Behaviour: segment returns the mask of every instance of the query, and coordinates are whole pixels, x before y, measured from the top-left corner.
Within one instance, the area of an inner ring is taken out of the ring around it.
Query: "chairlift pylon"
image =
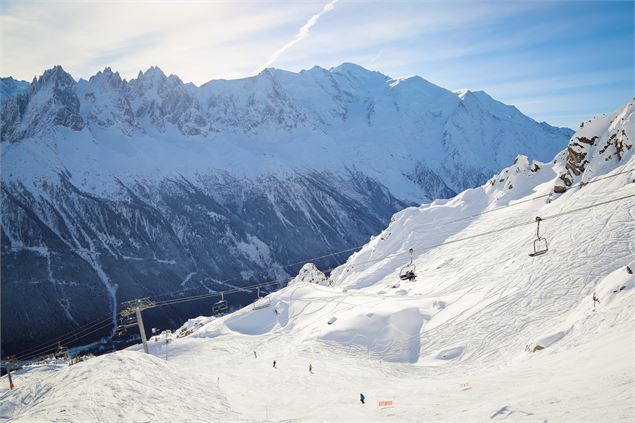
[[[221,290],[220,295],[221,293],[221,300],[218,301],[213,304],[212,309],[212,313],[214,314],[218,314],[228,310],[229,306],[228,305],[228,301],[224,299],[224,294]]]
[[[529,254],[530,257],[534,257],[542,255],[548,252],[548,243],[546,238],[540,236],[540,222],[543,220],[538,216],[536,217],[537,227],[536,234],[536,238],[533,243],[533,252]]]
[[[410,262],[406,266],[402,267],[400,271],[399,276],[401,280],[415,281],[416,279],[416,267],[413,263],[413,249],[411,248],[409,249],[410,257]]]
[[[271,303],[269,297],[261,297],[260,294],[260,286],[257,286],[257,297],[254,303],[253,304],[253,310],[263,309],[264,308],[269,307]]]

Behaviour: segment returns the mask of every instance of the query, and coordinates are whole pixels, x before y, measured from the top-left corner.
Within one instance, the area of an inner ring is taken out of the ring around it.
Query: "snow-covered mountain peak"
[[[518,121],[527,119],[514,105],[508,105],[496,100],[484,91],[480,90],[476,91],[466,90],[460,93],[459,97],[464,105],[468,108],[482,110],[492,114],[498,118]]]
[[[470,92],[470,91],[471,90],[463,88],[465,89],[460,89],[452,91],[458,96],[458,97],[462,99],[466,94]]]
[[[329,70],[322,67],[318,65],[315,65],[309,69],[304,69],[299,72],[301,74],[320,74],[329,73]]]
[[[89,78],[88,82],[93,85],[98,86],[105,89],[114,89],[118,90],[122,88],[125,84],[124,80],[123,80],[118,72],[113,72],[110,67],[105,67],[104,70],[98,72],[94,75]],[[104,92],[103,94],[108,94]]]
[[[43,74],[39,78],[35,78],[31,86],[31,92],[33,93],[50,87],[59,90],[71,88],[76,82],[71,75],[64,70],[61,65],[57,65],[52,68],[45,70]]]
[[[404,169],[395,169],[387,180],[390,189],[405,197],[422,190],[428,198],[451,195],[465,188],[482,182],[520,153],[545,161],[562,147],[561,140],[570,138],[570,130],[539,124],[509,106],[500,103],[483,93],[465,95],[462,99],[454,93],[416,76],[394,81],[384,75],[348,62],[328,71],[318,67],[298,73],[269,68],[256,76],[235,80],[211,81],[200,87],[183,83],[177,76],[167,76],[157,67],[150,68],[131,81],[122,80],[118,74],[107,68],[85,81],[74,82],[59,69],[50,70],[40,79],[47,80],[57,73],[64,82],[63,96],[41,91],[39,99],[28,97],[3,109],[3,141],[17,141],[51,128],[41,122],[65,122],[63,126],[79,131],[85,127],[108,129],[109,139],[136,134],[171,134],[170,143],[193,136],[205,139],[208,143],[217,138],[231,139],[232,150],[241,150],[243,145],[266,145],[272,153],[293,159],[294,166],[311,167],[317,163],[312,157],[324,156],[319,165],[328,169],[348,167],[346,157],[355,156],[366,169],[382,169],[387,156],[408,164]],[[46,118],[54,109],[40,107],[51,99],[65,107],[55,110],[56,117]],[[312,153],[290,149],[301,140],[311,146]],[[255,168],[244,159],[240,161],[248,169],[260,168],[261,155]],[[252,157],[252,152],[235,151],[238,157]],[[170,168],[175,165],[171,161],[160,166]],[[216,166],[225,167],[228,162],[223,160]],[[293,145],[282,140],[296,139]],[[130,171],[122,168],[116,174]],[[161,152],[160,157],[172,156]]]
[[[330,68],[329,72],[335,75],[339,75],[343,76],[351,81],[364,84],[373,83],[384,83],[387,81],[391,80],[391,78],[377,71],[372,71],[354,63],[346,62],[334,67]]]
[[[20,81],[15,79],[11,77],[2,77],[0,80],[0,105],[10,98],[15,97],[19,95],[24,94],[28,92],[30,84],[26,81]]]
[[[167,77],[163,71],[157,66],[150,66],[146,71],[140,70],[137,76],[136,80],[141,81],[147,82],[152,81],[156,82],[161,81],[166,79]]]
[[[56,127],[65,127],[78,132],[85,127],[85,122],[79,112],[80,102],[75,92],[76,81],[59,65],[45,71],[39,78],[35,78],[26,93],[10,98],[2,104],[0,112],[1,127],[0,131],[1,141],[16,141],[33,136],[48,137],[54,132]]]

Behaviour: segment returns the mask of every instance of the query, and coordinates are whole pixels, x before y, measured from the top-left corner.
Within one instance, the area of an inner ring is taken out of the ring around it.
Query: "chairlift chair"
[[[415,281],[416,279],[416,272],[415,274],[416,267],[413,263],[413,249],[411,248],[409,249],[410,255],[410,263],[405,266],[401,268],[399,275],[400,279],[402,280]]]
[[[536,217],[537,226],[536,237],[533,243],[533,252],[529,254],[530,257],[534,257],[542,255],[548,252],[548,243],[546,238],[540,236],[540,222],[543,220],[539,217]]]
[[[58,349],[55,351],[54,356],[57,359],[67,359],[69,358],[68,354],[68,350],[66,346],[62,346],[60,342],[58,342]]]
[[[222,291],[221,293],[221,300],[218,301],[213,304],[212,309],[213,314],[217,314],[221,313],[225,311],[229,308],[227,300],[224,300],[224,295]]]
[[[135,327],[137,326],[137,321],[136,316],[132,315],[119,319],[119,323],[116,329],[115,330],[115,334],[116,336],[120,336],[124,335],[127,331],[128,328]]]
[[[132,327],[137,326],[138,323],[137,322],[136,316],[132,315],[134,316],[129,316],[123,319],[123,325],[126,327]]]

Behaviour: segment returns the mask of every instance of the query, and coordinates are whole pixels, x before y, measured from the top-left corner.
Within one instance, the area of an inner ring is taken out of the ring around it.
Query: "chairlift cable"
[[[484,232],[431,245],[421,248],[426,250],[473,239],[517,228],[534,224],[535,220],[515,223],[514,224]],[[228,290],[188,297],[184,297],[173,300],[168,300],[156,303],[158,307],[161,306],[191,301],[216,296],[222,293],[228,294],[251,288],[252,289],[258,286],[269,286],[280,282],[282,280],[278,279],[272,281],[244,287]],[[570,210],[551,215],[541,218],[542,221],[549,220],[569,214],[575,213],[626,199],[635,197],[635,194],[612,199],[575,209]],[[410,250],[405,252],[393,253],[379,258],[356,263],[355,266],[383,261],[384,259],[410,254]],[[335,269],[336,268],[324,269],[327,271]]]
[[[34,357],[40,356],[50,351],[54,351],[58,346],[59,343],[64,346],[68,346],[72,342],[78,339],[81,339],[91,334],[105,329],[112,325],[112,323],[109,319],[109,321],[103,324],[95,327],[91,330],[75,337],[71,339],[62,340],[53,342],[45,346],[43,346],[33,351],[26,353],[21,353],[15,356],[19,360],[26,360],[30,359]]]
[[[97,325],[102,324],[107,321],[110,323],[112,319],[112,314],[109,314],[108,317],[103,317],[99,319],[94,320],[86,324],[76,328],[57,337],[48,340],[24,350],[17,354],[16,353],[16,357],[20,355],[30,354],[33,351],[37,351],[40,347],[55,344],[59,341],[65,340],[68,338],[72,338],[79,335],[82,332],[92,327]]]
[[[479,216],[491,213],[543,198],[549,197],[554,193],[550,193],[536,196],[513,203],[487,210],[443,223],[433,223],[436,228],[444,227],[459,222],[475,218]],[[300,261],[292,262],[281,265],[276,266],[283,269],[289,267],[314,261],[345,253],[350,253],[362,248],[368,243],[333,252],[323,255],[311,257]],[[566,188],[570,190],[577,187],[589,185],[600,181],[612,178],[635,171],[635,167],[632,169],[626,170],[610,175],[608,175],[586,182],[581,181]],[[153,298],[163,297],[190,291],[203,289],[200,287],[194,287],[155,295]],[[224,284],[230,282],[243,280],[240,278],[231,278],[214,282],[217,284]],[[263,275],[271,273],[269,268],[269,271],[262,271],[254,275]],[[323,270],[327,272],[340,266],[336,266],[329,268]]]
[[[110,315],[105,318],[97,320],[57,338],[49,344],[39,344],[44,346],[32,347],[19,353],[16,357],[22,357],[26,354],[30,355],[38,351],[50,349],[51,344],[56,345],[64,339],[67,345],[72,341],[67,338],[82,338],[90,334],[103,329],[113,323]],[[158,307],[201,299],[210,297],[252,289],[258,286],[254,285],[222,291],[216,291],[211,293],[156,302],[154,306]],[[492,234],[536,223],[531,221],[516,224],[493,230],[424,247],[427,250]],[[565,211],[548,216],[541,219],[543,221],[557,218],[568,214],[575,213],[626,199],[635,197],[635,194],[608,200],[571,210]],[[550,196],[549,194],[534,197],[515,203],[485,211],[438,225],[440,227],[495,211],[515,206],[523,203]],[[362,248],[366,244],[354,247],[296,262],[286,264],[281,266],[282,268],[303,263]],[[368,264],[411,253],[409,251],[390,254],[376,259],[355,263],[355,266],[364,264]],[[583,183],[586,185],[634,171],[632,169]],[[262,286],[268,286],[280,283],[289,278],[281,278],[267,282],[258,284]],[[184,289],[154,296],[153,298],[185,292],[193,289]],[[101,322],[107,322],[108,324],[83,334],[78,335]],[[234,278],[218,282],[223,283],[241,279]],[[336,266],[323,271],[331,271],[340,266]],[[573,188],[582,184],[582,182],[567,188]]]

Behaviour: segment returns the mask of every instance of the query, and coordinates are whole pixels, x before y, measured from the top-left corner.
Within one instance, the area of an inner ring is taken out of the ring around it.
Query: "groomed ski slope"
[[[332,273],[330,282],[314,283],[297,280],[270,296],[272,306],[255,311],[251,306],[221,318],[201,317],[184,326],[194,332],[183,338],[173,336],[165,362],[165,342],[151,340],[149,357],[137,346],[71,366],[35,366],[23,369],[14,377],[17,389],[7,393],[5,377],[0,387],[0,420],[22,422],[57,421],[105,421],[158,422],[187,421],[293,421],[628,422],[635,420],[635,277],[626,267],[635,270],[635,197],[584,208],[635,194],[635,160],[632,148],[618,161],[591,150],[586,172],[579,180],[587,183],[550,196],[567,159],[566,151],[537,168],[523,157],[480,188],[468,190],[453,198],[396,213],[390,226]],[[539,257],[529,257],[536,231],[535,216],[542,216],[541,233],[549,242],[549,252]],[[417,281],[399,281],[398,272],[410,260],[408,249],[413,247]],[[629,140],[633,138],[632,103],[627,111]],[[393,407],[381,409],[378,401],[393,401]],[[593,291],[601,301],[593,311]],[[360,391],[367,397],[365,406],[358,401]]]

